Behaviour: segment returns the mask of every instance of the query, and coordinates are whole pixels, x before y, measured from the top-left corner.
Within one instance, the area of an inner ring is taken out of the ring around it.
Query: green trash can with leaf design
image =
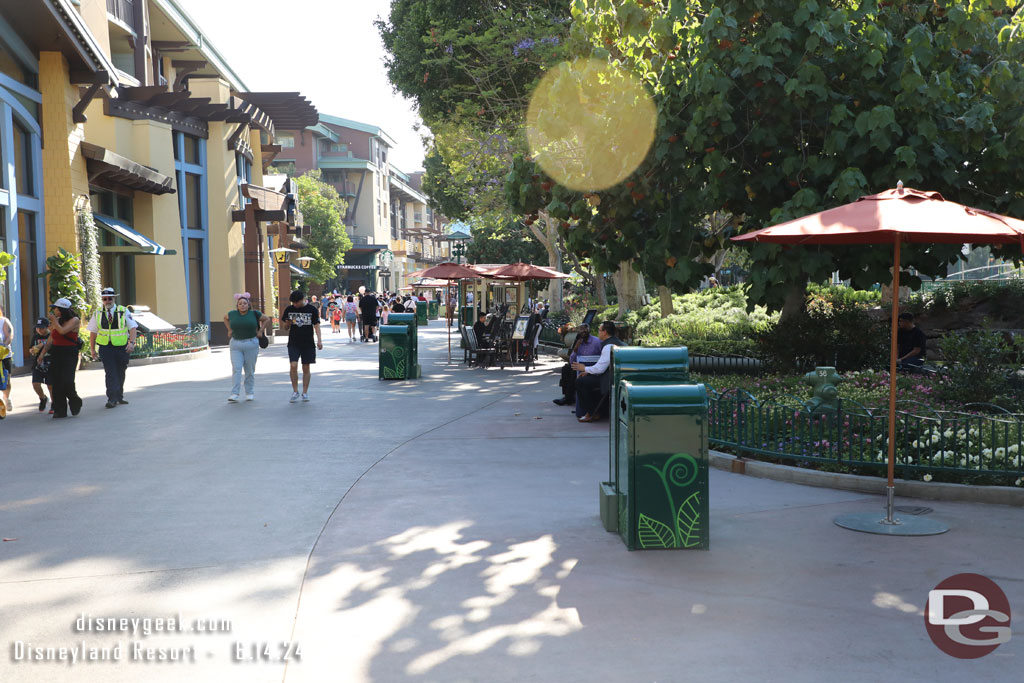
[[[428,302],[428,316],[429,320],[438,320],[440,312],[440,303],[437,299],[433,299]]]
[[[384,325],[379,328],[379,379],[384,380],[399,379],[397,380],[415,379],[415,360],[413,352],[409,325]]]
[[[428,302],[416,300],[415,303],[415,311],[418,325],[423,326],[427,326],[429,317],[428,312]]]
[[[418,322],[416,313],[410,312],[408,313],[390,313],[388,319],[388,325],[403,325],[408,327],[410,338],[411,362],[409,379],[420,378],[421,372],[418,357]]]
[[[619,385],[615,417],[618,422],[618,449],[618,529],[628,549],[709,549],[707,422],[708,418],[708,403],[706,390],[703,384],[636,384],[624,379]]]

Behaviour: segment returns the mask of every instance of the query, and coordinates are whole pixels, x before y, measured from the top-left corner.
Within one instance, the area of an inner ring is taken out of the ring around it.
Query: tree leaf
[[[641,547],[645,549],[652,548],[671,548],[676,547],[676,542],[675,535],[670,527],[663,523],[647,516],[641,512],[638,519],[638,536]]]
[[[699,510],[700,496],[700,491],[694,491],[683,503],[678,510],[676,518],[676,525],[680,535],[680,543],[683,548],[690,548],[700,545],[701,522]]]

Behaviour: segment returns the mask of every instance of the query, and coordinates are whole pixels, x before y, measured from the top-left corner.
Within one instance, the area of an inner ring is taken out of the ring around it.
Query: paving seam
[[[56,581],[61,581],[83,579],[118,577],[150,574],[219,568],[225,565],[208,565],[206,566],[196,566],[146,570],[127,572],[122,572],[109,574],[64,576],[38,579],[32,579],[8,581],[0,581],[0,586],[5,585],[10,585]]]
[[[480,411],[490,407],[499,402],[515,396],[517,392],[512,392],[496,399],[471,411],[450,420],[409,438],[396,446],[382,456],[372,464],[349,486],[325,521],[310,550],[300,583],[295,613],[289,640],[294,641],[301,601],[313,554],[324,532],[349,493],[358,485],[362,478],[372,471],[379,464],[385,459],[406,445],[413,442],[430,433],[454,423]],[[282,676],[282,683],[286,681],[289,663],[286,661]]]

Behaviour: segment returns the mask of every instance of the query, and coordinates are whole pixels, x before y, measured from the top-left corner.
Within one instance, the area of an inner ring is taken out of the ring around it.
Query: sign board
[[[520,316],[516,318],[512,336],[512,340],[524,340],[525,338],[530,319],[530,316]]]

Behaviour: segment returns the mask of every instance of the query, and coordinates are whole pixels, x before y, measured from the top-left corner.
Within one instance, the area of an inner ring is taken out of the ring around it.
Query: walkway
[[[327,329],[308,404],[289,405],[284,347],[276,344],[259,361],[256,403],[227,405],[229,363],[224,351],[190,362],[129,369],[128,407],[103,410],[102,371],[81,373],[86,405],[79,418],[53,422],[35,412],[25,378],[15,379],[13,415],[0,423],[0,536],[18,539],[0,544],[0,681],[522,681],[953,680],[1007,680],[1019,674],[1024,635],[979,661],[956,661],[939,652],[925,634],[922,610],[929,588],[955,572],[981,572],[999,583],[1016,609],[1024,610],[1024,526],[1017,508],[928,502],[954,529],[944,536],[902,539],[851,533],[831,524],[836,513],[882,508],[880,499],[711,471],[712,551],[630,553],[597,519],[597,487],[607,471],[607,424],[578,425],[567,410],[553,406],[556,363],[549,361],[538,371],[469,370],[445,364],[444,329],[436,323],[422,332],[423,381],[378,383],[374,345],[347,344]],[[179,614],[186,619],[230,620],[230,632],[138,635],[74,631],[79,616],[159,618]],[[13,663],[15,640],[37,647],[82,646],[125,645],[122,663]],[[133,639],[144,648],[195,647],[196,664],[131,662]],[[278,657],[287,641],[302,645],[301,662],[233,662],[239,642],[245,658]]]

